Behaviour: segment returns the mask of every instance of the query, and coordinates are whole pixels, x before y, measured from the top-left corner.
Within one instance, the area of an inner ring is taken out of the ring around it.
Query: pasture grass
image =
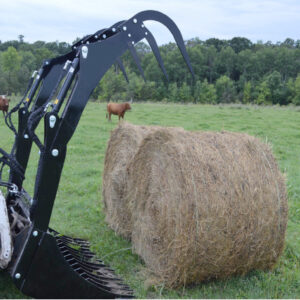
[[[133,104],[133,111],[125,114],[125,120],[134,124],[170,126],[182,127],[187,130],[204,130],[219,131],[223,130],[247,133],[258,137],[272,145],[273,151],[279,163],[281,171],[286,173],[289,202],[289,219],[286,237],[286,244],[284,253],[275,269],[269,272],[254,271],[243,277],[235,277],[220,281],[211,281],[198,285],[175,290],[170,290],[161,285],[153,285],[142,261],[139,257],[131,252],[130,243],[115,234],[105,223],[101,197],[102,175],[105,152],[110,133],[119,123],[114,115],[110,124],[105,118],[105,104],[90,102],[84,112],[78,127],[68,147],[68,152],[51,220],[51,227],[65,234],[90,240],[93,249],[105,262],[113,267],[116,271],[134,291],[136,297],[141,298],[300,298],[300,150],[300,113],[299,109],[287,107],[261,107],[237,105],[218,106],[204,105],[192,105],[143,103]],[[1,270],[0,275],[0,298],[25,298],[22,294],[15,288],[7,274]],[[32,194],[38,157],[38,149],[34,146],[26,175],[25,188]],[[0,116],[0,146],[9,151],[13,140],[11,132],[4,126],[4,119]],[[37,131],[41,134],[43,128],[39,127]]]

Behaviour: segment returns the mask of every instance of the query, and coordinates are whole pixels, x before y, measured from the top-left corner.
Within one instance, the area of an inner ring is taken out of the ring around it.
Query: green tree
[[[42,64],[44,60],[52,58],[56,55],[55,54],[45,47],[41,47],[36,49],[34,55],[36,61],[35,64],[35,68],[38,69]]]
[[[209,84],[205,78],[202,88],[203,92],[203,96],[206,100],[206,102],[211,104],[215,104],[217,99],[217,95],[215,87],[213,84]]]
[[[187,102],[191,102],[192,100],[191,93],[191,89],[186,83],[185,81],[179,89],[179,95],[180,101]]]
[[[250,81],[246,82],[245,81],[243,92],[243,97],[242,101],[244,104],[249,103],[253,102],[252,101],[252,96],[251,92],[252,90],[252,86]]]
[[[178,90],[177,84],[175,83],[170,83],[168,88],[169,94],[169,95],[168,99],[173,102],[181,101],[180,100]]]
[[[287,98],[287,103],[292,103],[293,101],[294,96],[295,98],[295,83],[293,79],[294,78],[290,78],[288,81],[286,86],[287,86],[288,93]]]
[[[234,69],[235,69],[236,61],[237,56],[234,51],[229,45],[228,47],[224,48],[223,47],[217,57],[216,62],[216,68],[219,74],[221,75],[225,75],[232,78]]]
[[[114,67],[111,67],[102,79],[100,83],[101,87],[100,99],[109,102],[110,100],[117,101],[124,100],[121,98],[125,97],[126,93],[126,83],[121,73],[117,74],[114,69]]]
[[[252,43],[249,39],[242,37],[233,37],[229,42],[229,44],[235,52],[236,53],[238,53],[244,50],[249,49],[252,47]]]
[[[4,72],[8,72],[7,73],[11,72],[15,72],[19,70],[21,65],[21,57],[18,53],[16,49],[14,47],[10,46],[2,55],[2,65]]]
[[[149,100],[153,100],[155,97],[155,82],[146,81],[148,82],[143,82],[140,86],[138,90],[138,100],[146,101]]]
[[[216,87],[217,99],[218,103],[228,103],[235,102],[235,96],[236,94],[234,84],[233,82],[228,76],[224,75],[225,76],[221,76],[216,82]]]
[[[296,79],[294,85],[294,96],[292,100],[292,102],[296,105],[300,105],[300,74],[299,74]]]
[[[257,88],[257,95],[258,95],[256,99],[255,98],[255,103],[261,105],[265,105],[270,104],[272,103],[271,96],[271,92],[266,81],[264,81],[260,83]]]
[[[193,94],[195,102],[197,103],[201,102],[202,99],[201,98],[202,85],[200,80],[197,80],[194,87],[194,96]]]
[[[283,90],[284,92],[284,85],[281,81],[281,76],[279,72],[278,71],[274,71],[266,77],[266,81],[271,93],[271,99],[273,104],[281,104],[286,99],[283,99],[284,95]]]
[[[21,67],[21,57],[18,53],[16,49],[14,47],[10,46],[4,53],[3,51],[1,62],[3,71],[4,71],[7,83],[8,93],[17,92],[18,82],[18,80],[17,75]]]
[[[215,104],[217,99],[216,90],[213,84],[209,84],[206,78],[203,82],[197,81],[195,86],[194,93],[194,97],[196,102],[202,103],[206,103]]]

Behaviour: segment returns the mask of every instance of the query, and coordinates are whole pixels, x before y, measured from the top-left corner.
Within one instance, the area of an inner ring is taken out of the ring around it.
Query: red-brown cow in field
[[[8,112],[9,105],[10,99],[7,99],[5,95],[1,95],[3,96],[0,96],[0,111],[1,109],[3,111],[3,115]]]
[[[109,121],[111,121],[111,114],[118,115],[120,121],[120,118],[123,118],[124,120],[124,115],[127,110],[131,110],[131,107],[129,103],[128,102],[124,103],[108,103],[107,106],[107,110],[106,119],[108,116]]]

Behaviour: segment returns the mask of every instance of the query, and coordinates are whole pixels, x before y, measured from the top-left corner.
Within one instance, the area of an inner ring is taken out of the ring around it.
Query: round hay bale
[[[127,208],[121,212],[127,214],[128,229],[125,236],[131,238],[134,251],[141,256],[150,270],[169,287],[177,287],[215,278],[223,278],[235,274],[244,274],[253,269],[269,269],[273,267],[283,250],[288,208],[284,178],[281,174],[269,146],[246,134],[224,132],[220,133],[206,132],[188,132],[174,128],[157,128],[153,131],[149,131],[143,135],[125,168],[122,194],[116,195],[115,201],[120,201]],[[124,217],[119,214],[115,219]],[[145,131],[136,127],[137,131]]]

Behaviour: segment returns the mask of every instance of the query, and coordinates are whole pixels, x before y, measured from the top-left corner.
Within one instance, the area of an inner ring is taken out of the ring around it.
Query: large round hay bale
[[[134,251],[142,257],[149,269],[167,285],[173,287],[194,283],[213,278],[222,278],[235,274],[244,274],[253,269],[269,269],[274,266],[283,249],[287,217],[287,202],[285,184],[269,146],[246,134],[224,132],[220,133],[206,132],[188,132],[172,128],[156,128],[156,130],[147,132],[139,142],[138,147],[126,166],[123,194],[114,196],[122,200],[128,215],[129,230],[125,235],[131,238]]]

